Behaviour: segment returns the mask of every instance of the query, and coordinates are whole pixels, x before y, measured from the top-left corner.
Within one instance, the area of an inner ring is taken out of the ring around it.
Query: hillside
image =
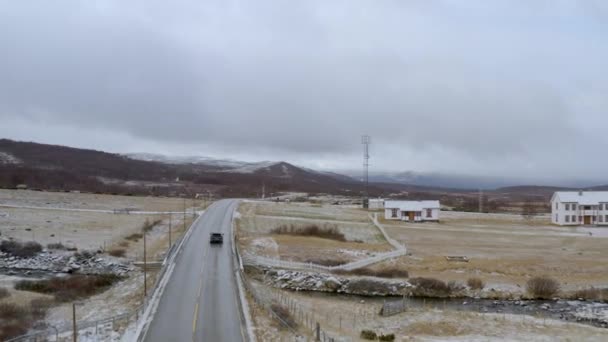
[[[259,194],[264,186],[266,193],[290,191],[317,192],[358,195],[363,189],[362,185],[355,180],[346,176],[301,168],[285,162],[271,162],[249,163],[233,161],[220,161],[208,158],[187,159],[177,160],[150,155],[139,154],[134,156],[116,154],[93,150],[0,139],[0,186],[10,188],[15,187],[19,184],[26,184],[31,188],[59,190],[76,190],[100,192],[137,193],[168,195],[182,193],[188,194],[210,192],[226,196],[254,196]],[[375,187],[372,192],[379,195],[385,191]]]

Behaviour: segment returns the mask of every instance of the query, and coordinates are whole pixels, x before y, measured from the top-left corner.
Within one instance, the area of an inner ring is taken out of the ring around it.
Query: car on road
[[[223,242],[223,234],[221,233],[211,233],[210,236],[210,244],[222,244]]]

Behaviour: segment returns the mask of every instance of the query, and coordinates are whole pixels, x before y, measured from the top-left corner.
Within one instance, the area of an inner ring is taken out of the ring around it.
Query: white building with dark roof
[[[590,191],[568,192],[562,191],[560,192],[555,192],[551,200],[552,213],[551,220],[553,224],[562,225],[608,225],[608,191]]]
[[[384,205],[385,211],[385,219],[390,220],[400,220],[410,222],[439,221],[440,206],[440,202],[435,200],[429,201],[410,201],[386,200]]]

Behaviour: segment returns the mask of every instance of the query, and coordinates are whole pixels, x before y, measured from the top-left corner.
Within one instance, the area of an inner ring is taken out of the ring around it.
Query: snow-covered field
[[[14,284],[30,271],[48,277],[54,272],[62,272],[65,267],[74,264],[70,271],[77,273],[88,268],[115,269],[126,278],[104,292],[89,298],[82,299],[77,311],[78,321],[100,320],[132,311],[141,304],[143,296],[143,276],[139,268],[133,266],[132,262],[141,260],[143,256],[143,244],[141,238],[130,238],[134,234],[142,233],[142,227],[145,222],[158,222],[147,233],[148,261],[161,260],[168,247],[168,232],[171,221],[173,243],[179,238],[192,219],[191,213],[187,215],[185,226],[182,214],[166,215],[141,215],[113,214],[112,208],[135,208],[147,211],[180,211],[183,207],[183,199],[177,199],[97,195],[73,193],[54,193],[30,191],[0,190],[0,240],[13,239],[20,241],[35,241],[45,247],[50,243],[60,243],[67,247],[77,248],[79,253],[92,250],[94,257],[79,262],[72,251],[58,250],[45,250],[36,257],[27,259],[16,259],[1,253],[0,265],[7,267],[4,274],[0,274],[0,287],[9,288],[11,295],[0,302],[10,302],[21,305],[28,305],[31,300],[42,297],[53,298],[30,292],[11,290]],[[47,322],[53,326],[62,326],[70,323],[71,317],[71,303],[65,303],[52,308],[47,313]],[[112,249],[124,249],[125,257],[113,257],[106,254],[94,254],[98,251],[107,251]],[[119,340],[115,327],[106,334],[107,340]],[[42,207],[46,209],[32,209],[9,207],[5,205]],[[154,284],[154,272],[150,270],[148,284]],[[83,339],[100,338],[82,335]],[[193,204],[188,202],[188,209]]]

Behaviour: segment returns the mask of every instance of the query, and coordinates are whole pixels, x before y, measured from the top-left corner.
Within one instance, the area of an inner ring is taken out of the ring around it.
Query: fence
[[[295,262],[260,256],[247,253],[242,256],[243,262],[248,265],[254,265],[276,267],[293,269],[319,271],[325,271],[344,270],[349,271],[355,269],[365,267],[377,263],[402,256],[407,254],[407,250],[396,250],[390,252],[380,253],[372,257],[337,266],[327,266],[310,263]]]
[[[76,328],[79,338],[84,338],[92,336],[96,337],[95,341],[109,341],[114,340],[113,332],[127,327],[132,324],[136,324],[143,315],[150,304],[149,298],[144,298],[144,303],[134,310],[121,314],[96,320],[82,321],[76,323]],[[31,333],[13,338],[4,342],[47,342],[72,341],[73,335],[73,322],[67,322],[59,326],[52,326],[48,329]],[[157,275],[155,283],[152,289],[156,289],[167,271],[168,262],[174,255],[179,247],[181,242],[186,236],[190,230],[189,228],[171,247],[167,252]],[[190,226],[195,226],[196,220]]]
[[[306,341],[311,340],[316,341],[327,342],[350,341],[349,338],[341,338],[335,333],[331,333],[322,327],[317,321],[314,312],[311,313],[293,300],[282,293],[263,286],[254,286],[247,278],[243,271],[243,264],[246,263],[245,258],[241,256],[235,237],[235,228],[234,221],[235,217],[233,215],[232,230],[232,244],[236,267],[244,289],[253,299],[257,306],[267,311],[272,318],[289,331],[294,341]],[[286,309],[294,320],[286,319],[280,313],[275,310],[277,306]],[[308,334],[300,334],[303,327]],[[255,341],[255,336],[249,336],[249,340]],[[305,264],[309,267],[314,267],[319,265]],[[273,259],[268,259],[281,262],[281,260]]]
[[[114,336],[113,332],[127,326],[136,321],[142,314],[144,309],[144,305],[142,305],[134,310],[129,312],[109,317],[99,320],[81,321],[76,324],[79,339],[88,337],[95,336],[97,341],[101,341],[112,340]],[[72,341],[73,337],[73,327],[72,323],[65,323],[60,326],[53,326],[46,330],[35,332],[8,340],[5,342],[49,342]]]

